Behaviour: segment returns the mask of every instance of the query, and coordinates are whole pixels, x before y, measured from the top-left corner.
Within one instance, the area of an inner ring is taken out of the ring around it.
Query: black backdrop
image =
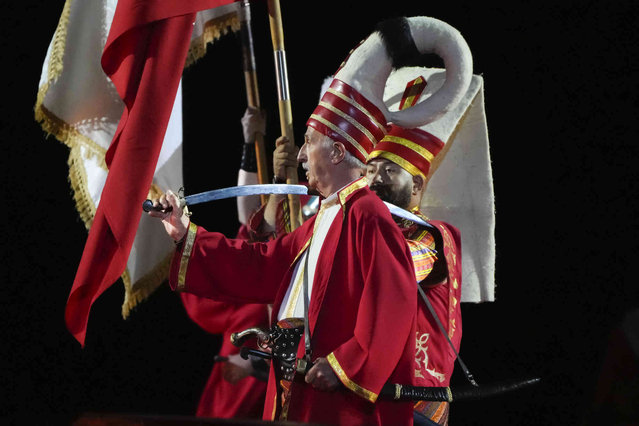
[[[397,0],[382,6],[365,1],[316,3],[281,0],[296,140],[299,146],[307,117],[315,106],[322,79],[334,71],[351,48],[385,17],[427,15],[447,21],[463,33],[473,51],[475,73],[483,74],[496,199],[497,287],[495,304],[463,305],[464,329],[462,356],[480,383],[532,375],[544,377],[541,385],[505,397],[454,404],[450,424],[575,424],[598,418],[593,402],[610,335],[628,312],[639,307],[633,264],[637,265],[636,218],[637,171],[637,14],[632,2],[511,2],[504,8],[481,2],[446,4]],[[188,320],[177,296],[163,286],[123,321],[120,314],[124,288],[119,280],[93,306],[84,350],[64,327],[64,307],[87,235],[75,209],[67,176],[67,147],[46,136],[32,117],[42,63],[64,2],[30,0],[3,6],[2,44],[5,91],[2,114],[3,227],[2,310],[2,415],[16,423],[65,424],[84,411],[179,415],[193,414],[220,340],[205,333]],[[230,34],[209,48],[207,56],[184,72],[184,182],[188,193],[235,184],[240,155],[240,118],[246,106],[239,38]],[[264,3],[256,2],[253,12],[260,94],[268,115],[267,141],[270,148],[279,130],[271,43]],[[197,223],[232,235],[238,226],[234,200],[196,208]],[[621,422],[614,406],[606,408],[607,424]],[[461,372],[456,370],[452,384],[465,383]]]

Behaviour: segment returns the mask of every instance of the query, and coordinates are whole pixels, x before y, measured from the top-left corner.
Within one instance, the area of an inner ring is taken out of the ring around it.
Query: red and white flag
[[[155,1],[147,0],[105,0],[82,2],[67,0],[44,62],[35,109],[36,118],[48,132],[70,147],[70,177],[77,208],[89,231],[86,244],[66,306],[65,319],[70,332],[83,346],[91,304],[121,276],[125,285],[125,300],[122,307],[123,315],[155,289],[165,279],[172,244],[159,224],[142,215],[141,202],[160,188],[178,188],[182,185],[181,76],[188,56],[190,64],[207,50],[200,47],[225,32],[228,27],[239,28],[239,21],[226,14],[233,12],[232,0]],[[217,13],[208,10],[224,6]],[[215,30],[214,20],[222,26]]]

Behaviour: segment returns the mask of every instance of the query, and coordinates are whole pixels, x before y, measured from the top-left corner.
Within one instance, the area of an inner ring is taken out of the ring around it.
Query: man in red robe
[[[387,122],[404,123],[408,127],[435,105],[450,102],[461,90],[466,81],[453,82],[445,93],[407,115],[386,110],[379,96],[392,67],[402,66],[406,58],[432,51],[432,43],[425,42],[429,37],[445,35],[455,42],[444,45],[461,47],[460,62],[467,61],[469,54],[459,34],[445,23],[424,16],[391,22],[362,42],[344,62],[307,123],[308,128],[298,158],[305,169],[309,185],[324,198],[319,212],[296,230],[267,243],[248,244],[198,227],[183,214],[176,196],[170,191],[158,201],[164,209],[172,207],[171,213],[149,213],[162,219],[169,235],[179,243],[172,265],[170,283],[173,289],[233,303],[274,303],[272,321],[295,323],[299,319],[310,328],[305,337],[310,340],[312,366],[300,381],[276,383],[272,369],[263,418],[335,424],[412,424],[412,404],[377,400],[382,387],[387,382],[411,385],[415,383],[415,347],[417,299],[413,259],[403,236],[383,203],[368,187],[364,178],[358,179],[367,156],[388,131]],[[301,360],[307,352],[301,342],[293,350]],[[449,54],[457,54],[460,50],[452,49]]]
[[[384,158],[385,153],[399,154],[393,144],[383,140],[376,148],[368,162],[366,176],[372,189],[383,199],[408,210],[430,223],[435,228],[426,228],[407,219],[395,218],[409,245],[414,263],[416,280],[427,296],[435,312],[458,352],[461,340],[461,311],[459,302],[461,298],[461,243],[459,230],[452,225],[439,221],[429,221],[419,210],[429,164],[424,162],[414,175],[393,161]],[[414,371],[417,386],[449,386],[456,356],[445,336],[440,330],[435,319],[423,301],[418,302],[417,319],[416,344]],[[415,410],[439,424],[447,424],[449,407],[448,402],[435,402],[421,401],[415,405]],[[394,128],[390,133],[392,137],[402,133],[404,137],[408,136],[406,129]],[[399,155],[410,164],[413,158],[400,151]]]
[[[273,312],[281,320],[289,311],[299,316],[298,292],[302,261],[310,250],[309,263],[314,263],[308,314],[314,365],[303,381],[291,383],[287,413],[275,403],[277,386],[272,372],[267,393],[264,419],[285,418],[293,421],[347,424],[411,424],[411,404],[376,400],[385,382],[413,384],[413,376],[416,297],[410,252],[384,204],[368,188],[364,179],[357,179],[359,171],[347,164],[347,150],[344,143],[331,140],[309,126],[299,158],[307,172],[309,184],[326,198],[323,210],[328,220],[322,220],[322,212],[291,233],[270,242],[249,244],[240,240],[230,240],[218,233],[208,232],[192,223],[183,215],[176,197],[170,192],[160,202],[164,207],[172,206],[174,211],[164,216],[166,229],[175,240],[182,241],[173,261],[170,282],[172,288],[231,303],[274,303]],[[298,350],[298,358],[304,354],[303,344]]]
[[[415,267],[416,279],[432,306],[436,317],[431,313],[423,299],[418,302],[415,365],[415,375],[418,386],[449,386],[462,336],[461,311],[460,307],[462,278],[461,239],[460,231],[454,226],[442,221],[430,220],[420,211],[429,179],[434,173],[433,164],[440,163],[446,153],[442,151],[446,144],[451,143],[451,136],[463,126],[466,113],[480,87],[481,77],[473,76],[464,96],[437,120],[418,127],[408,128],[392,125],[388,133],[368,156],[366,176],[371,188],[384,200],[410,211],[431,224],[434,228],[427,228],[405,219],[397,219],[398,223],[410,247]],[[388,107],[401,110],[409,109],[420,101],[422,94],[432,94],[442,83],[443,69],[407,68],[394,73],[387,81],[385,98],[392,100]],[[414,405],[416,412],[441,425],[448,424],[449,402],[420,401]],[[444,331],[439,327],[438,320]]]
[[[377,400],[379,392],[386,382],[414,384],[415,318],[417,299],[411,255],[402,235],[385,206],[360,177],[365,156],[384,135],[385,128],[378,125],[386,121],[380,110],[343,81],[335,80],[333,90],[357,103],[359,114],[347,120],[339,114],[329,115],[322,111],[312,114],[298,158],[306,172],[308,184],[324,197],[320,212],[293,232],[269,242],[250,244],[242,240],[227,239],[220,233],[209,232],[189,221],[180,208],[178,198],[170,191],[158,201],[164,207],[173,206],[171,213],[149,213],[162,218],[170,237],[180,242],[172,263],[170,282],[171,288],[230,303],[273,303],[273,322],[291,317],[304,318],[303,276],[308,274],[308,323],[310,330],[313,366],[301,381],[292,381],[287,391],[276,382],[271,370],[263,418],[336,424],[412,424],[412,403]],[[345,137],[329,132],[332,126],[348,127]],[[299,359],[304,356],[304,344],[296,349]],[[359,126],[352,126],[352,120],[359,120]]]

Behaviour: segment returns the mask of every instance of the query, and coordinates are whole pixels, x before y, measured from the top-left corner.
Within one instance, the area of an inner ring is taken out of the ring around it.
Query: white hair
[[[343,162],[350,168],[356,168],[364,170],[366,167],[364,163],[348,151],[346,149],[344,156]],[[322,139],[323,143],[330,147],[335,141],[327,136]]]
[[[363,170],[366,167],[364,163],[356,157],[349,152],[347,150],[345,153],[344,159],[343,161],[351,168],[358,168]]]

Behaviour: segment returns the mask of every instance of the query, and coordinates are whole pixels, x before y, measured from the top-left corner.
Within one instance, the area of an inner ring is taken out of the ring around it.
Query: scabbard
[[[383,387],[378,397],[385,400],[406,401],[445,401],[449,402],[458,401],[478,400],[518,390],[525,387],[539,383],[541,378],[529,378],[531,379],[515,380],[477,386],[460,386],[452,388],[448,387],[424,387],[405,385],[387,383]]]
[[[451,389],[448,387],[422,387],[387,383],[383,387],[379,395],[379,399],[401,401],[445,401],[452,402],[453,398]]]

